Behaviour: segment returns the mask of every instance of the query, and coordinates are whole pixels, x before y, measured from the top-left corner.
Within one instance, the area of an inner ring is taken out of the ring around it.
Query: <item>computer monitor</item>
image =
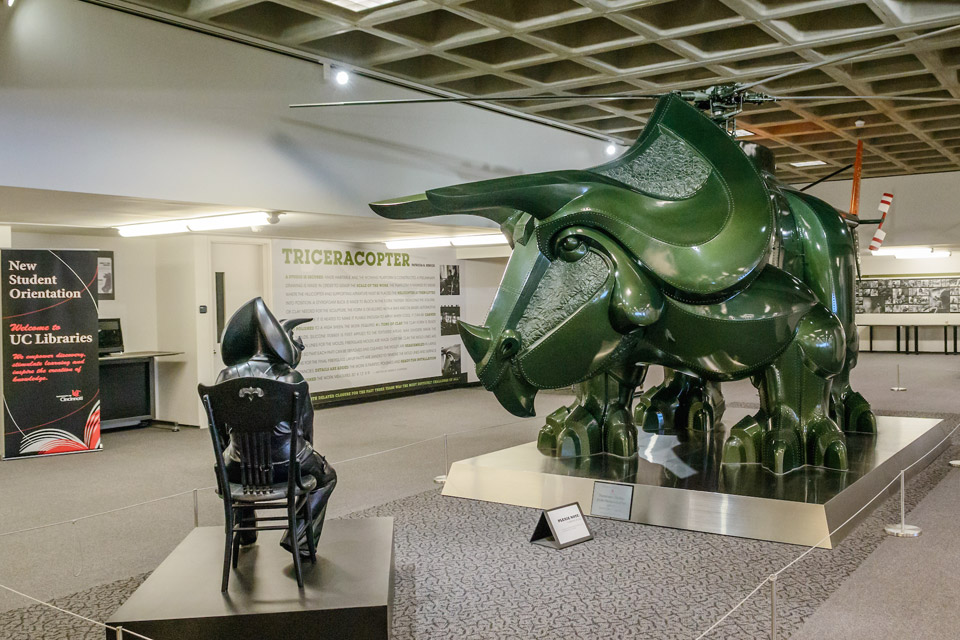
[[[124,349],[120,318],[101,318],[99,321],[99,354],[104,355],[114,353],[121,353]]]

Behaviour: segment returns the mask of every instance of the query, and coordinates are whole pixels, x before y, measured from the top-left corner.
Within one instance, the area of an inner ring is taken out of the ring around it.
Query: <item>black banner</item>
[[[101,448],[98,356],[97,251],[5,249],[0,253],[2,285],[2,340],[4,421],[3,458],[76,452]]]

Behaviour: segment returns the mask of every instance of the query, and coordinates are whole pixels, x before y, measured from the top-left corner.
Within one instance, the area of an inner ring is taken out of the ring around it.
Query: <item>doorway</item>
[[[211,241],[211,263],[213,275],[213,326],[215,333],[213,341],[212,373],[215,377],[223,367],[220,355],[220,338],[226,324],[234,312],[242,305],[251,299],[260,296],[267,300],[267,286],[265,265],[268,259],[269,242],[231,242]]]

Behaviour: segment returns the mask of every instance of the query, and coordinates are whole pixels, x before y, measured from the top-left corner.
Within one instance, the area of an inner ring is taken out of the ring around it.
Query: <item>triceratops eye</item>
[[[580,238],[571,235],[560,241],[557,253],[560,258],[567,262],[575,262],[584,256],[587,252],[587,246]]]

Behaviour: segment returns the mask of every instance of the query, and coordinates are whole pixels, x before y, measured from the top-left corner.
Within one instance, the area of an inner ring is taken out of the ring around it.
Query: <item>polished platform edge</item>
[[[304,589],[299,590],[293,572],[291,555],[279,546],[280,531],[262,532],[256,544],[241,551],[238,568],[233,570],[227,594],[220,593],[224,540],[223,527],[200,527],[193,530],[106,623],[145,635],[156,640],[207,640],[253,638],[260,640],[339,639],[388,639],[390,634],[393,596],[393,518],[364,518],[326,521],[319,545],[317,564],[303,563]],[[117,635],[108,628],[106,638],[112,640]]]
[[[847,473],[807,467],[779,477],[755,465],[720,466],[718,442],[723,434],[691,441],[648,435],[647,457],[628,463],[619,458],[595,464],[547,458],[530,443],[453,463],[448,474],[442,495],[544,509],[578,501],[586,515],[591,515],[594,483],[599,480],[634,485],[634,498],[629,518],[632,522],[794,544],[832,548],[881,502],[877,499],[832,536],[828,534],[848,520],[881,491],[904,468],[924,458],[906,474],[908,478],[921,470],[938,455],[932,449],[944,450],[950,443],[943,440],[955,424],[931,418],[879,417],[879,436],[850,436],[849,444],[856,463]],[[896,482],[883,493],[890,496],[900,489]]]

